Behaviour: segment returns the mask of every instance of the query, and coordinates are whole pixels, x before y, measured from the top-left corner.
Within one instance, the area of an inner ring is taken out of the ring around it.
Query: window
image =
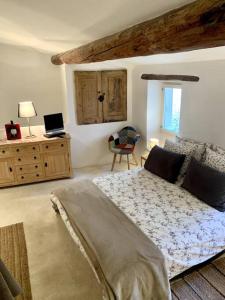
[[[180,124],[180,115],[181,101],[182,89],[179,87],[172,87],[168,86],[163,88],[163,96],[164,100],[163,109],[163,121],[162,128],[166,130],[172,132],[177,133],[179,132]]]

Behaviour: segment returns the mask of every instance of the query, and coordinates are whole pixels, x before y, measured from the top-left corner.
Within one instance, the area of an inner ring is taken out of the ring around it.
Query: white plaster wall
[[[0,44],[0,140],[4,135],[4,124],[12,120],[21,124],[23,136],[27,135],[26,120],[17,118],[18,102],[29,100],[34,101],[38,116],[31,119],[32,128],[32,132],[36,134],[44,134],[43,119],[43,115],[59,112],[63,112],[66,131],[71,134],[72,152],[72,159],[73,167],[80,167],[111,162],[113,156],[109,151],[107,142],[109,135],[119,130],[124,126],[132,124],[132,89],[131,91],[132,67],[128,67],[128,63],[114,61],[94,64],[57,66],[53,65],[50,60],[50,55],[41,53],[31,49]],[[94,70],[123,69],[128,70],[128,117],[126,122],[118,122],[78,126],[76,122],[76,113],[74,99],[75,99],[73,73],[74,70]]]
[[[161,82],[152,80],[154,81],[148,81],[147,88],[147,125],[146,123],[147,129],[147,141],[151,138],[160,138],[161,117],[162,109],[162,87]]]
[[[225,74],[225,60],[217,61],[197,62],[145,65],[132,65],[130,60],[111,61],[100,63],[77,65],[55,66],[51,64],[49,55],[40,53],[36,51],[24,48],[0,45],[0,135],[2,134],[1,127],[11,119],[17,121],[17,102],[23,100],[33,100],[38,112],[38,117],[32,119],[33,125],[40,125],[32,128],[35,133],[43,133],[43,114],[63,111],[66,129],[72,136],[72,157],[73,167],[78,167],[108,163],[112,161],[112,155],[108,150],[108,139],[109,135],[127,125],[134,125],[142,135],[142,140],[136,149],[140,151],[146,146],[146,140],[157,135],[157,129],[160,125],[161,120],[157,117],[160,110],[157,100],[160,93],[159,83],[149,82],[140,78],[143,73],[179,74],[199,75],[200,83],[183,83],[183,92],[181,114],[181,135],[218,144],[225,147],[225,86],[224,82]],[[119,69],[126,68],[128,72],[128,118],[126,122],[118,122],[87,125],[76,125],[75,96],[73,70],[96,70]],[[18,120],[22,125],[26,125],[26,120]],[[26,135],[26,127],[22,130]],[[152,123],[152,127],[148,125]]]
[[[74,167],[80,167],[108,163],[112,161],[112,153],[109,152],[108,147],[108,138],[112,133],[116,132],[127,125],[132,125],[132,74],[132,69],[133,68],[122,62],[117,62],[107,62],[90,64],[80,65],[67,65],[64,67],[65,75],[65,95],[67,106],[66,114],[67,118],[66,130],[69,132],[72,138],[72,162]],[[122,122],[118,122],[84,125],[77,125],[76,116],[75,96],[74,77],[73,70],[97,70],[126,69],[127,69],[128,78],[127,85],[127,121]]]
[[[148,135],[148,121],[146,112],[148,109],[147,101],[148,97],[148,81],[141,79],[141,74],[146,73],[171,74],[179,74],[196,75],[200,77],[200,81],[197,83],[182,83],[183,88],[181,114],[181,135],[204,141],[215,143],[224,147],[225,147],[225,86],[224,82],[225,74],[225,60],[220,61],[196,62],[193,63],[150,65],[140,65],[135,67],[133,71],[133,122],[140,130],[144,138],[143,143],[144,146]]]
[[[0,129],[11,120],[18,122],[22,125],[26,125],[26,120],[22,119],[18,119],[17,113],[18,109],[18,102],[29,100],[34,102],[38,115],[37,117],[31,119],[31,123],[34,125],[43,125],[43,115],[58,112],[62,112],[64,109],[63,105],[64,101],[63,96],[63,90],[61,68],[58,66],[54,66],[51,62],[49,54],[45,54],[31,49],[0,44]]]

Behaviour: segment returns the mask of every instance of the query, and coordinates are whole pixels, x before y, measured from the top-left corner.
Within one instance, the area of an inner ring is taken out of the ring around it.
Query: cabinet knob
[[[48,146],[46,144],[46,149],[48,149]]]
[[[36,158],[38,157],[34,156],[34,160],[38,159]]]
[[[12,172],[12,167],[9,167],[9,171]]]
[[[5,152],[5,150],[2,150],[3,155]]]
[[[21,166],[20,168],[21,172],[23,168]]]
[[[48,165],[46,161],[45,163],[45,167],[49,166]]]
[[[18,158],[18,161],[21,161],[21,158]]]
[[[36,164],[35,166],[36,170],[38,167]]]
[[[15,151],[19,152],[21,150],[18,149]]]
[[[61,144],[61,147],[64,147],[64,144]]]
[[[24,176],[21,176],[21,179],[24,179]]]
[[[37,148],[33,147],[33,151],[34,150]]]
[[[39,174],[36,174],[37,177],[39,177]]]

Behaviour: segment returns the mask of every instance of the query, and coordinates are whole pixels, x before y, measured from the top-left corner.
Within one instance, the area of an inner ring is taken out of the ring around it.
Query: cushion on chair
[[[129,126],[127,126],[125,127],[117,133],[114,134],[110,136],[108,141],[109,143],[109,148],[111,152],[118,154],[131,154],[133,151],[136,143],[140,137],[140,136],[133,127]]]

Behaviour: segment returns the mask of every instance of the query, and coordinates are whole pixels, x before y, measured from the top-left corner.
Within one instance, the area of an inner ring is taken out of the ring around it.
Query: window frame
[[[171,83],[167,82],[162,84],[162,97],[161,104],[162,102],[161,108],[162,106],[161,115],[161,131],[165,133],[169,134],[173,136],[175,136],[180,133],[178,132],[169,130],[165,128],[164,127],[164,117],[165,113],[164,108],[164,102],[165,96],[164,98],[165,92],[165,88],[180,88],[182,92],[181,93],[181,106],[182,104],[182,99],[183,87],[181,83]],[[180,114],[181,116],[181,112],[180,110]],[[180,127],[179,130],[180,132]]]

